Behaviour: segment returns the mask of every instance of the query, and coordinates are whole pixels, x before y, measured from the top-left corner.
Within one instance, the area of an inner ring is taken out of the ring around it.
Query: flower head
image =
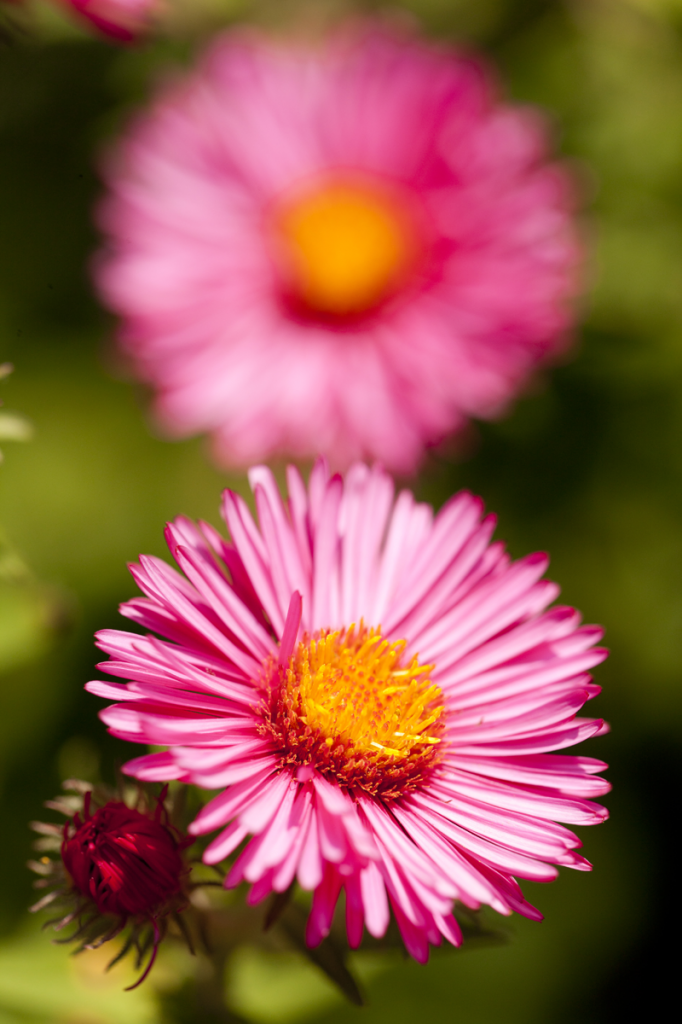
[[[581,706],[598,692],[587,671],[604,658],[598,627],[584,627],[573,608],[551,606],[558,588],[543,578],[548,559],[537,554],[513,563],[491,536],[495,521],[469,493],[459,493],[436,515],[404,490],[395,501],[391,481],[382,471],[355,464],[344,481],[316,463],[307,490],[296,470],[289,469],[289,501],[283,502],[269,469],[251,470],[258,524],[239,495],[225,491],[223,513],[232,539],[228,542],[210,526],[179,518],[166,529],[170,550],[183,574],[156,558],[143,556],[131,571],[146,596],[123,604],[122,613],[152,633],[146,635],[104,630],[97,643],[111,658],[101,667],[128,683],[91,682],[89,691],[117,702],[100,713],[113,735],[168,748],[130,761],[124,770],[144,781],[177,779],[220,792],[202,810],[189,830],[197,835],[222,829],[205,850],[204,861],[214,865],[239,851],[226,876],[227,886],[249,882],[251,903],[298,883],[314,894],[306,939],[313,946],[327,934],[340,892],[344,888],[349,941],[356,947],[366,926],[371,935],[383,936],[392,910],[410,954],[425,961],[429,944],[462,939],[452,911],[454,902],[541,917],[525,899],[515,878],[551,881],[559,865],[587,870],[576,836],[559,822],[589,824],[603,820],[606,812],[588,801],[609,788],[595,773],[606,766],[590,758],[553,753],[605,730],[602,720],[576,718]]]
[[[78,929],[64,941],[80,941],[80,949],[97,947],[117,936],[130,924],[130,935],[116,961],[133,945],[137,951],[139,968],[150,949],[151,956],[137,984],[142,982],[153,966],[159,944],[165,933],[166,920],[186,907],[188,868],[181,851],[192,842],[170,824],[164,802],[165,790],[152,809],[139,792],[136,806],[100,793],[93,799],[93,791],[86,784],[66,783],[81,790],[80,808],[74,811],[74,802],[54,801],[47,805],[67,813],[68,819],[63,827],[36,822],[33,827],[48,838],[40,841],[40,849],[59,849],[59,861],[45,857],[31,865],[45,879],[38,886],[55,885],[52,890],[31,909],[37,910],[49,905],[62,906],[66,913],[52,922],[60,929],[76,921]]]
[[[303,456],[324,452],[337,466],[366,455],[400,471],[413,469],[425,448],[475,417],[494,417],[504,410],[537,364],[557,350],[570,319],[569,300],[574,290],[577,246],[570,220],[570,188],[564,171],[546,162],[545,130],[534,112],[497,101],[487,72],[469,58],[376,24],[347,32],[315,50],[233,33],[219,38],[196,69],[165,88],[112,155],[106,174],[111,189],[100,216],[108,240],[96,274],[103,297],[122,318],[121,343],[137,371],[155,390],[157,420],[173,435],[211,431],[219,461],[244,464],[284,451]]]
[[[182,889],[184,866],[176,838],[162,823],[119,801],[111,801],[90,815],[87,796],[83,820],[76,813],[67,831],[61,850],[63,863],[77,890],[93,902],[101,913],[124,917],[149,915],[171,901]]]

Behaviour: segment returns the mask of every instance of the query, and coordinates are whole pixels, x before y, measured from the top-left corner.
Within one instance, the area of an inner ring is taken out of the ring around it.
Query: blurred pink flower
[[[150,27],[152,17],[160,7],[160,0],[58,0],[61,5],[71,8],[75,13],[89,22],[102,33],[120,42],[130,42]]]
[[[514,876],[547,882],[557,875],[556,865],[588,870],[575,835],[556,821],[587,825],[605,819],[606,811],[587,800],[608,791],[600,760],[551,753],[606,731],[601,720],[575,718],[584,703],[599,692],[587,672],[604,658],[599,627],[579,626],[580,616],[570,607],[549,607],[559,588],[542,578],[548,559],[539,553],[512,563],[500,543],[490,544],[495,518],[482,518],[482,501],[462,491],[436,515],[404,490],[395,501],[392,482],[381,470],[354,464],[344,482],[317,461],[307,491],[295,468],[288,469],[289,502],[283,503],[269,469],[251,470],[259,526],[238,494],[225,491],[223,509],[231,543],[206,524],[179,518],[167,528],[168,545],[184,577],[158,558],[143,556],[131,572],[146,596],[123,604],[122,614],[161,637],[108,630],[98,633],[98,644],[111,658],[100,667],[129,683],[89,682],[89,692],[118,701],[100,713],[113,735],[169,748],[128,762],[125,771],[145,781],[176,779],[221,792],[202,809],[189,832],[222,830],[205,851],[205,862],[218,863],[242,847],[226,878],[227,887],[250,882],[250,903],[287,889],[294,880],[314,893],[306,940],[314,946],[327,934],[341,888],[345,889],[348,938],[355,948],[364,930],[383,936],[392,910],[411,956],[426,961],[429,943],[461,942],[452,902],[542,917],[524,898]]]
[[[210,430],[219,462],[244,464],[285,451],[301,457],[323,452],[340,468],[359,457],[379,458],[389,469],[411,471],[427,445],[462,427],[469,417],[499,416],[537,363],[561,346],[574,285],[577,247],[569,215],[570,187],[563,171],[545,163],[545,132],[536,112],[497,103],[488,75],[476,62],[445,49],[374,25],[335,38],[322,51],[284,46],[243,34],[226,35],[215,43],[196,70],[163,89],[149,112],[138,119],[105,170],[111,191],[100,217],[109,242],[96,271],[101,293],[122,319],[121,343],[142,378],[157,390],[157,419],[172,436]]]

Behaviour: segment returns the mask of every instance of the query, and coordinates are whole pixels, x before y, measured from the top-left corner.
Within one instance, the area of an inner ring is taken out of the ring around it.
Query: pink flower
[[[58,0],[64,5],[71,8],[76,14],[89,22],[102,33],[119,42],[130,42],[150,27],[152,18],[159,8],[161,0]]]
[[[125,771],[148,782],[175,779],[218,791],[189,828],[194,835],[221,830],[205,851],[205,862],[218,863],[240,849],[226,877],[227,887],[248,881],[252,904],[297,882],[314,893],[306,940],[313,946],[327,934],[341,888],[345,889],[348,938],[355,948],[365,928],[374,936],[384,935],[392,909],[410,955],[424,962],[430,943],[462,941],[452,910],[454,901],[542,918],[524,898],[515,877],[547,882],[557,875],[556,865],[589,870],[574,834],[556,821],[586,825],[604,820],[607,812],[587,801],[610,788],[594,774],[606,766],[590,758],[552,753],[605,731],[602,720],[575,718],[584,702],[599,693],[587,671],[604,658],[599,627],[583,626],[573,608],[549,607],[559,588],[542,578],[548,560],[540,553],[512,563],[500,543],[490,543],[495,518],[482,516],[482,501],[462,491],[436,515],[404,490],[395,501],[391,479],[380,470],[354,464],[344,481],[317,461],[307,491],[296,469],[288,469],[289,502],[283,504],[271,472],[263,466],[250,471],[258,515],[257,526],[242,498],[227,490],[222,510],[232,538],[228,543],[210,526],[179,518],[167,528],[167,542],[183,576],[155,557],[144,557],[130,570],[146,596],[122,605],[123,615],[164,638],[109,630],[98,633],[98,644],[110,657],[103,669],[129,683],[90,682],[89,692],[118,701],[100,714],[114,736],[169,748],[128,762]]]
[[[494,417],[503,412],[538,363],[559,349],[568,321],[578,251],[568,212],[571,191],[564,171],[546,163],[545,129],[533,111],[499,104],[486,71],[468,58],[375,24],[333,39],[324,50],[296,49],[242,34],[223,35],[194,71],[163,89],[149,112],[139,118],[107,166],[111,192],[100,217],[109,242],[96,271],[101,293],[122,319],[121,344],[140,376],[155,388],[157,421],[173,436],[210,430],[219,462],[244,464],[282,452],[303,456],[326,453],[337,467],[367,455],[398,471],[413,470],[426,446],[463,427],[469,417]]]

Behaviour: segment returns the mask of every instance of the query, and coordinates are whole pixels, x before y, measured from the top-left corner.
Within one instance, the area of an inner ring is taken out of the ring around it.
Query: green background
[[[233,1007],[250,1021],[391,1024],[437,1018],[471,1024],[587,1024],[662,1013],[677,964],[678,919],[672,832],[679,816],[682,652],[682,4],[672,0],[417,0],[407,5],[429,33],[483,49],[497,65],[508,97],[543,106],[554,125],[556,150],[573,163],[581,189],[588,249],[587,292],[572,356],[521,400],[508,420],[480,427],[478,440],[464,461],[434,455],[415,487],[436,505],[463,485],[477,491],[499,515],[499,533],[515,555],[547,549],[564,599],[606,627],[611,658],[596,674],[605,691],[593,708],[612,723],[613,734],[588,744],[585,751],[611,762],[610,822],[581,834],[593,874],[564,872],[553,886],[523,886],[548,919],[540,925],[514,918],[509,945],[436,954],[426,969],[395,955],[359,957],[370,1005],[361,1011],[349,1006],[302,960],[245,947],[232,961],[228,973]],[[0,1022],[127,1023],[167,1020],[172,999],[157,999],[193,968],[181,951],[168,952],[153,983],[133,994],[121,994],[121,976],[100,977],[101,961],[79,963],[51,944],[25,909],[31,899],[29,822],[68,774],[111,777],[113,765],[131,752],[106,736],[82,683],[96,675],[93,630],[121,625],[116,604],[135,592],[125,564],[142,552],[163,554],[162,524],[179,512],[218,523],[219,492],[227,484],[244,489],[244,479],[211,469],[200,441],[168,445],[147,426],[144,396],[117,374],[109,343],[112,325],[92,296],[86,268],[97,240],[90,216],[99,191],[94,158],[168,58],[186,59],[188,43],[157,42],[126,50],[56,30],[38,40],[0,43],[0,360],[12,360],[16,372],[0,386],[6,407],[28,415],[36,433],[29,445],[7,445],[0,473],[0,521],[13,548],[0,547]],[[252,4],[237,13],[268,17],[267,4]]]

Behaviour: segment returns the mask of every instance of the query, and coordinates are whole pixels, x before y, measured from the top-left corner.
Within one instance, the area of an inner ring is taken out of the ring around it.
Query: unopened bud
[[[53,904],[64,912],[50,922],[58,931],[75,922],[76,930],[62,942],[79,941],[79,950],[98,947],[129,928],[125,949],[133,947],[149,957],[146,967],[136,984],[140,984],[148,974],[154,962],[158,947],[165,934],[169,917],[175,917],[187,904],[189,868],[182,853],[191,842],[170,824],[164,802],[165,789],[152,808],[141,798],[136,806],[129,806],[123,799],[94,799],[91,790],[78,797],[53,801],[48,805],[66,814],[68,819],[63,827],[36,822],[32,827],[43,836],[35,846],[42,851],[59,852],[59,860],[44,856],[29,865],[42,878],[34,884],[40,888],[54,887],[31,909],[36,911]]]

